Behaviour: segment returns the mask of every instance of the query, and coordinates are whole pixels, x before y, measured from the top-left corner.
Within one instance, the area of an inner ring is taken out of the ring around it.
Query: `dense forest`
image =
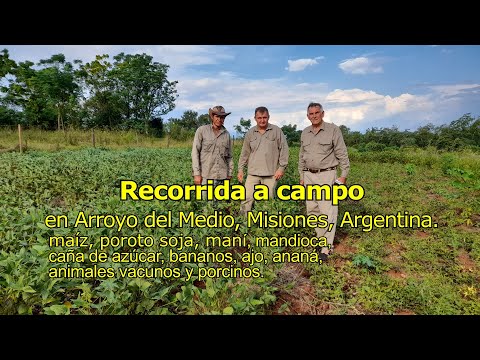
[[[209,122],[208,114],[199,114],[193,110],[185,111],[181,118],[170,118],[165,122],[162,116],[173,110],[178,96],[176,88],[178,81],[169,81],[167,75],[169,65],[155,62],[151,56],[144,54],[132,55],[121,53],[113,57],[113,62],[109,61],[110,55],[97,55],[95,60],[85,64],[80,60],[68,62],[63,54],[57,54],[48,59],[41,60],[36,64],[30,61],[16,63],[9,55],[8,49],[4,49],[0,53],[0,126],[13,126],[19,124],[26,128],[37,128],[47,130],[86,129],[132,130],[158,137],[168,135],[175,140],[187,140],[193,137],[196,128]],[[456,150],[468,148],[478,151],[480,147],[480,120],[467,113],[458,119],[454,119],[447,125],[435,126],[431,123],[412,131],[399,131],[398,127],[386,128],[371,127],[364,132],[352,131],[344,125],[340,125],[346,144],[361,150],[380,151],[387,148],[418,147],[423,148],[431,146],[444,150]],[[290,145],[298,144],[302,130],[290,124],[282,127]],[[252,124],[251,119],[242,119],[234,128],[241,137]]]

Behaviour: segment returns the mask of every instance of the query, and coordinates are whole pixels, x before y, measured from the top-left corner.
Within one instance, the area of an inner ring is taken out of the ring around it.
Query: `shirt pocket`
[[[307,153],[311,152],[312,150],[311,140],[306,140],[301,143],[301,147],[302,146],[304,152]]]
[[[268,135],[264,141],[266,146],[266,151],[270,152],[272,155],[272,156],[278,152],[278,146],[276,137],[273,135]]]
[[[202,150],[205,152],[209,153],[213,152],[215,145],[214,146],[215,142],[214,140],[204,140],[202,144]]]
[[[229,139],[224,139],[219,143],[219,147],[221,155],[226,159],[230,158],[230,154]]]
[[[331,153],[333,148],[333,144],[330,141],[326,140],[321,140],[315,143],[311,143],[315,146],[313,146],[313,151],[316,153],[325,155]]]
[[[268,131],[265,135],[266,139],[270,141],[276,141],[277,139],[277,138],[276,134],[272,131]]]
[[[260,141],[260,137],[256,136],[251,139],[249,144],[251,152],[252,152],[256,151],[259,145]]]
[[[275,151],[273,150],[278,149],[278,145],[277,138],[274,136],[270,136],[266,138],[266,140],[269,151]]]
[[[303,150],[306,155],[321,154],[327,154],[331,152],[332,147],[332,143],[327,140],[319,140],[317,141],[313,140],[308,140],[303,142]]]

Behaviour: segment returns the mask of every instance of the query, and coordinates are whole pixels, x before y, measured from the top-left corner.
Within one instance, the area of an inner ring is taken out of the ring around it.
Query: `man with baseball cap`
[[[196,131],[192,148],[192,166],[194,182],[196,185],[207,184],[207,180],[214,179],[214,186],[221,184],[226,179],[231,180],[234,166],[232,143],[230,135],[228,131],[224,126],[225,118],[232,112],[226,112],[223,106],[218,105],[209,109],[209,116],[212,123],[199,127]]]

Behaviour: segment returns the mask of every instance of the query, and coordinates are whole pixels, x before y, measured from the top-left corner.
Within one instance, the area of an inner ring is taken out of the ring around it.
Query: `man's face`
[[[212,123],[215,128],[220,129],[224,124],[224,123],[226,116],[214,114],[213,116]]]
[[[316,126],[321,124],[323,120],[324,114],[324,112],[320,107],[316,106],[315,107],[311,107],[308,109],[307,116],[310,121],[311,121],[312,125]]]
[[[268,124],[269,116],[268,112],[258,112],[255,114],[255,118],[258,128],[264,130],[267,128]]]

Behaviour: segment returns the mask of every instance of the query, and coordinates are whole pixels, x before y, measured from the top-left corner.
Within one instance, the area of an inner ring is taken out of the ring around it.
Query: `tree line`
[[[369,129],[363,134],[357,131],[352,131],[347,127],[343,125],[340,126],[343,135],[347,146],[352,146],[362,151],[379,151],[391,148],[414,147],[423,148],[430,147],[434,147],[440,150],[446,150],[451,151],[469,148],[476,151],[480,151],[480,117],[475,118],[468,113],[462,116],[458,119],[444,125],[436,126],[430,123],[424,126],[419,127],[416,131],[399,131],[398,127],[394,126],[390,128],[379,128],[373,127]]]
[[[398,127],[394,126],[390,128],[379,128],[373,127],[369,129],[363,134],[358,131],[353,131],[345,125],[340,125],[343,137],[347,146],[356,148],[360,151],[380,151],[393,148],[412,147],[426,148],[431,146],[441,150],[457,150],[469,148],[480,152],[480,117],[474,119],[469,112],[458,119],[453,121],[448,125],[435,126],[431,123],[424,126],[420,127],[415,131],[399,131]],[[289,146],[299,145],[302,131],[295,125],[288,124],[281,127],[282,130],[286,137]],[[251,119],[246,120],[242,118],[239,124],[234,126],[234,129],[243,137],[251,126]]]
[[[176,140],[192,139],[198,126],[210,123],[208,114],[199,114],[192,110],[185,111],[180,118],[170,118],[165,124],[161,116],[173,110],[178,96],[176,88],[178,81],[169,81],[167,75],[169,65],[155,62],[151,56],[144,54],[132,55],[121,53],[109,60],[109,55],[97,55],[94,61],[85,64],[80,60],[68,62],[63,54],[57,54],[36,63],[26,61],[17,63],[10,58],[8,50],[4,49],[0,53],[0,125],[14,125],[21,124],[26,127],[33,127],[49,130],[100,128],[114,130],[133,130],[160,137],[167,133]],[[389,148],[434,146],[438,149],[457,150],[465,148],[480,149],[480,118],[474,118],[468,113],[447,125],[435,126],[431,124],[420,127],[415,131],[399,131],[398,127],[386,128],[371,127],[364,133],[352,131],[344,125],[340,126],[346,144],[361,150],[381,150]],[[281,127],[290,146],[299,144],[301,131],[294,125],[289,124]],[[241,138],[252,125],[251,120],[241,118],[239,124],[233,127]]]
[[[99,127],[109,129],[134,129],[147,133],[154,131],[159,122],[159,117],[173,110],[178,96],[176,88],[177,81],[169,81],[167,77],[168,65],[154,62],[151,56],[144,54],[132,55],[121,53],[113,57],[113,61],[109,61],[109,55],[97,55],[94,61],[85,64],[80,60],[68,62],[63,54],[56,54],[47,59],[42,59],[36,64],[30,61],[16,62],[10,58],[8,49],[0,51],[0,125],[9,125],[20,124],[48,130],[71,128],[90,128]]]

